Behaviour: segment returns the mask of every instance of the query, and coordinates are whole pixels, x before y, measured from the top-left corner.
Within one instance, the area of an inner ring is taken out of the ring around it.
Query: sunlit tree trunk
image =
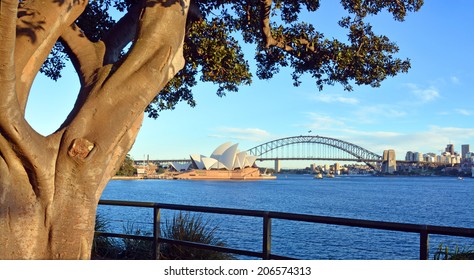
[[[70,0],[62,3],[53,0],[44,2],[25,1],[18,10],[18,1],[2,0],[0,31],[2,43],[0,51],[0,259],[86,259],[90,258],[97,204],[104,188],[121,163],[133,144],[143,120],[144,109],[184,64],[182,51],[187,11],[186,0],[163,4],[152,1],[144,1],[137,13],[137,28],[133,50],[124,59],[113,64],[103,62],[108,45],[103,42],[91,43],[72,23],[83,10],[87,3]],[[59,37],[68,46],[68,50],[81,81],[81,88],[74,108],[62,126],[52,135],[42,136],[29,126],[24,117],[24,113],[31,85],[42,63]]]

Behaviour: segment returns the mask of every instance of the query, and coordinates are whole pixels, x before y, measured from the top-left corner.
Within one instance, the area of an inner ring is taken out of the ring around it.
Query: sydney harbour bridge
[[[312,160],[316,161],[321,160],[364,162],[373,169],[376,169],[375,163],[383,161],[381,156],[357,145],[338,139],[320,136],[304,136],[299,136],[287,137],[268,142],[247,150],[250,155],[257,156],[259,161],[270,160],[275,161],[275,169],[279,170],[280,160]]]
[[[268,142],[247,150],[250,155],[257,156],[259,161],[268,160],[323,160],[346,161],[353,161],[370,163],[383,161],[381,156],[357,145],[344,141],[338,139],[320,136],[293,136],[279,139]]]
[[[275,161],[275,166],[279,165],[279,161],[289,160],[322,161],[336,161],[363,162],[375,169],[375,165],[383,161],[383,157],[358,145],[338,139],[320,136],[305,136],[301,135],[299,136],[287,137],[267,142],[247,150],[247,153],[258,157],[257,161]],[[151,160],[153,162],[159,164],[174,162],[188,162],[191,160],[175,159]]]

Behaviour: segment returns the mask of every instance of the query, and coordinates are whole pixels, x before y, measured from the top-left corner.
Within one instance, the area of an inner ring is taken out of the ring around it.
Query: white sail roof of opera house
[[[190,155],[192,161],[195,168],[208,170],[215,169],[223,169],[227,170],[242,169],[248,167],[252,167],[256,161],[257,157],[248,155],[245,151],[241,152],[238,149],[238,144],[234,144],[230,142],[226,142],[216,148],[213,152],[210,157],[206,157],[202,155],[196,154]]]
[[[169,163],[172,165],[175,170],[180,171],[189,169],[190,163],[184,163],[174,162]]]

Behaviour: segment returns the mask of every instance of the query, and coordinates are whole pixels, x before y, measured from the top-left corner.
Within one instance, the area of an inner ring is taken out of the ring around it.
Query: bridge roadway
[[[297,157],[294,157],[290,158],[259,158],[255,161],[273,161],[278,160],[282,161],[287,160],[310,161],[334,161],[338,162],[340,161],[363,162],[382,162],[381,160],[367,159],[369,160],[360,159],[360,160],[344,158],[333,158],[329,159],[325,158],[315,158]],[[191,159],[173,159],[169,160],[165,159],[161,159],[157,160],[149,160],[150,163],[157,164],[166,164],[171,162],[186,163],[191,163]],[[147,162],[147,160],[135,160],[135,164],[142,164]]]
[[[360,162],[372,162],[381,163],[383,160],[367,159],[359,159],[359,160],[343,158],[333,158],[329,159],[325,158],[302,158],[297,157],[293,158],[260,158],[256,161],[276,161],[278,160],[283,161],[287,160],[310,161],[332,161],[337,162],[341,161]],[[191,159],[158,159],[154,160],[136,160],[133,162],[137,165],[142,165],[148,162],[156,165],[167,164],[171,162],[186,163],[191,163]],[[397,164],[412,164],[433,165],[440,166],[451,165],[446,163],[428,162],[409,161],[401,160],[396,160]]]

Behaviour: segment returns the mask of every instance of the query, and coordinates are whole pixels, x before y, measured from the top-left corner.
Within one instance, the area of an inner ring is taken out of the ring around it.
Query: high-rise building
[[[467,155],[470,151],[470,147],[469,144],[465,144],[463,145],[462,146],[462,151],[461,155],[463,159],[466,158],[466,153]]]
[[[423,154],[418,152],[414,152],[413,155],[413,160],[417,162],[422,162],[423,160]]]
[[[445,151],[451,153],[449,154],[454,155],[454,145],[452,144],[447,144],[447,146],[445,150]]]
[[[423,161],[423,154],[418,152],[407,151],[405,158],[406,161],[410,161],[419,162]]]

